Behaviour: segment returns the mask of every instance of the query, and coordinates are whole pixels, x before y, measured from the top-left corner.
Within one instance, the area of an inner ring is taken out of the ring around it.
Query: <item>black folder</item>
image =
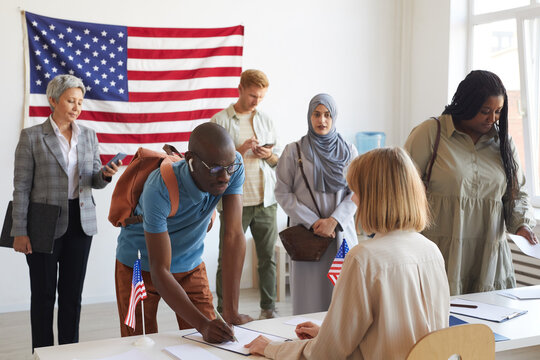
[[[61,206],[31,202],[29,206],[27,217],[27,233],[31,242],[33,252],[47,253],[50,254],[53,252],[54,244],[54,237],[57,224],[60,214]],[[12,227],[12,218],[13,204],[10,200],[7,210],[0,238],[0,246],[7,247],[13,247],[14,238],[10,234]]]

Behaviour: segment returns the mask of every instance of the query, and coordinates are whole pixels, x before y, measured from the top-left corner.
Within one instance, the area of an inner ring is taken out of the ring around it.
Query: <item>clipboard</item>
[[[452,315],[450,315],[449,322],[449,327],[455,326],[457,325],[468,324],[468,322],[458,318]],[[494,332],[493,331],[495,342],[510,340],[509,338]]]
[[[239,342],[228,342],[217,344],[204,341],[202,336],[198,331],[181,336],[184,338],[228,351],[234,352],[234,353],[246,356],[250,356],[249,350],[243,346],[260,335],[264,335],[272,341],[291,341],[291,339],[243,327],[239,326],[233,326],[235,335],[239,340]]]
[[[450,312],[456,314],[463,315],[484,320],[496,322],[504,322],[527,313],[529,311],[524,310],[488,304],[487,303],[477,302],[457,298],[452,300],[453,305],[454,304],[468,305],[472,307],[450,307]]]
[[[54,237],[57,224],[61,210],[60,206],[55,205],[32,202],[29,205],[27,217],[27,233],[31,242],[33,252],[52,254],[54,246]],[[10,235],[12,227],[12,220],[13,202],[10,200],[6,213],[0,238],[0,246],[7,247],[13,247],[14,238]]]

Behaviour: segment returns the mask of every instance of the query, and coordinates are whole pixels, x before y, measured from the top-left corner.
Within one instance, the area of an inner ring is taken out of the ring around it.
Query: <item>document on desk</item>
[[[540,259],[540,244],[536,244],[534,245],[530,244],[528,240],[522,236],[518,235],[510,234],[508,234],[508,237],[518,246],[521,251],[527,255]]]
[[[529,300],[540,299],[540,287],[523,287],[519,288],[507,289],[498,293],[500,295],[508,297],[513,299],[520,300]]]
[[[519,309],[500,306],[457,298],[451,300],[451,304],[458,304],[467,305],[471,307],[462,307],[450,306],[450,311],[451,313],[463,315],[485,320],[497,322],[503,322],[524,314],[528,311]]]
[[[96,359],[94,360],[152,360],[149,356],[142,352],[137,349],[132,349],[132,350],[119,354],[102,358]]]
[[[238,340],[238,342],[231,341],[219,344],[210,343],[205,341],[200,333],[196,332],[189,334],[183,336],[184,338],[202,343],[229,351],[244,355],[249,355],[249,350],[243,346],[253,341],[253,340],[260,335],[262,335],[268,338],[272,341],[290,341],[291,339],[270,334],[238,326],[234,326],[234,334]]]
[[[164,350],[178,359],[183,360],[199,360],[203,359],[208,360],[220,360],[220,358],[214,355],[208,351],[203,348],[192,343],[184,344],[166,347]]]
[[[296,316],[296,317],[290,319],[284,322],[284,324],[297,326],[298,325],[301,323],[308,322],[312,322],[319,326],[321,326],[321,325],[323,321],[321,320],[313,319],[300,316]]]

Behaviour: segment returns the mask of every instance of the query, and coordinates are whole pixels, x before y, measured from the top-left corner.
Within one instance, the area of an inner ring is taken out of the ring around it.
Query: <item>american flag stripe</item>
[[[237,88],[232,88],[230,89],[202,89],[187,91],[172,91],[150,92],[132,92],[130,95],[130,102],[135,102],[169,101],[182,101],[209,98],[231,98],[238,94]]]
[[[153,39],[157,37],[143,37],[130,34],[130,31],[128,27],[129,43],[131,49],[164,50],[173,49],[177,50],[202,49],[243,47],[243,35],[239,35],[208,37],[194,37],[190,38],[172,37],[167,37],[161,36],[159,45]]]
[[[129,27],[129,35],[137,37],[161,37],[168,38],[166,37],[178,38],[221,37],[235,35],[244,35],[243,26],[236,26],[234,27],[210,28],[205,29],[197,28],[157,28],[135,27]]]
[[[231,77],[237,78],[240,69],[233,67],[218,67],[214,68],[208,68],[187,70],[165,71],[134,71],[128,70],[128,76],[130,80],[130,84],[138,84],[137,80],[142,80],[146,81],[153,80],[190,80],[195,79],[201,80],[208,77]],[[215,81],[219,79],[214,79]]]
[[[242,68],[244,26],[204,29],[188,29],[131,27],[71,21],[40,16],[26,12],[27,25],[29,77],[27,81],[27,113],[25,120],[25,127],[42,123],[51,112],[44,94],[47,82],[56,75],[63,73],[71,73],[81,78],[88,89],[78,123],[96,130],[104,163],[120,151],[133,155],[140,145],[158,151],[166,141],[182,151],[187,150],[187,142],[192,129],[235,101],[238,95],[237,87]],[[123,162],[131,161],[129,156]]]
[[[130,295],[130,299],[134,299],[134,301],[130,302],[130,306],[124,323],[134,329],[136,321],[135,315],[136,307],[137,303],[141,300],[146,299],[147,296],[144,284],[138,283],[136,287],[132,286],[131,294]]]
[[[95,112],[101,115],[101,113],[116,113],[121,115],[126,114],[130,115],[145,114],[157,114],[154,116],[158,117],[162,114],[174,113],[188,111],[215,109],[206,99],[195,99],[191,100],[170,102],[164,101],[145,103],[134,103],[118,102],[114,104],[107,102],[85,99],[83,102],[83,113],[88,112]],[[43,109],[49,109],[47,99],[43,96],[33,94],[29,97],[30,101],[34,101],[36,105],[31,108],[40,107]],[[237,99],[237,97],[227,98],[229,104]],[[183,107],[179,111],[178,107]],[[117,109],[121,111],[112,111]]]
[[[112,130],[116,124],[110,124],[107,122],[113,122],[120,123],[125,122],[134,124],[131,130],[139,123],[145,124],[148,122],[163,122],[185,120],[193,120],[204,119],[216,113],[220,109],[207,109],[201,110],[158,114],[152,113],[145,114],[141,113],[137,114],[123,114],[115,113],[84,111],[81,115],[85,120],[92,121],[102,121],[107,123],[100,125],[105,128],[110,125]],[[51,112],[48,107],[32,107],[30,114],[33,117],[40,117],[36,120],[40,120]],[[135,133],[143,130],[139,128],[134,131]],[[157,128],[160,124],[151,124]]]
[[[242,55],[242,47],[218,47],[220,48],[200,49],[188,49],[166,50],[133,49],[128,49],[128,58],[141,59],[175,59],[198,58],[221,56],[238,56]]]
[[[345,257],[349,250],[348,244],[344,238],[340,247],[332,264],[331,265],[327,275],[328,279],[335,285],[340,274],[342,269]]]
[[[186,70],[197,70],[201,68],[207,69],[219,67],[230,67],[231,63],[237,60],[238,56],[217,56],[204,59],[204,67],[201,66],[201,59],[171,59],[167,61],[156,59],[130,59],[127,69],[134,71],[145,71],[152,69],[151,71],[166,71],[173,70],[171,71]],[[233,67],[238,69],[237,65]]]

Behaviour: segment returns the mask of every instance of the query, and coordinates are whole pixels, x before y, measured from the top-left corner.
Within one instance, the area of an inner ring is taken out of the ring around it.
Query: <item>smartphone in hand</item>
[[[262,146],[262,147],[269,148],[273,147],[274,145],[274,143],[267,143],[263,145]]]
[[[114,156],[105,166],[111,167],[112,163],[115,163],[117,166],[118,164],[118,162],[123,159],[128,155],[122,152],[120,152]]]

